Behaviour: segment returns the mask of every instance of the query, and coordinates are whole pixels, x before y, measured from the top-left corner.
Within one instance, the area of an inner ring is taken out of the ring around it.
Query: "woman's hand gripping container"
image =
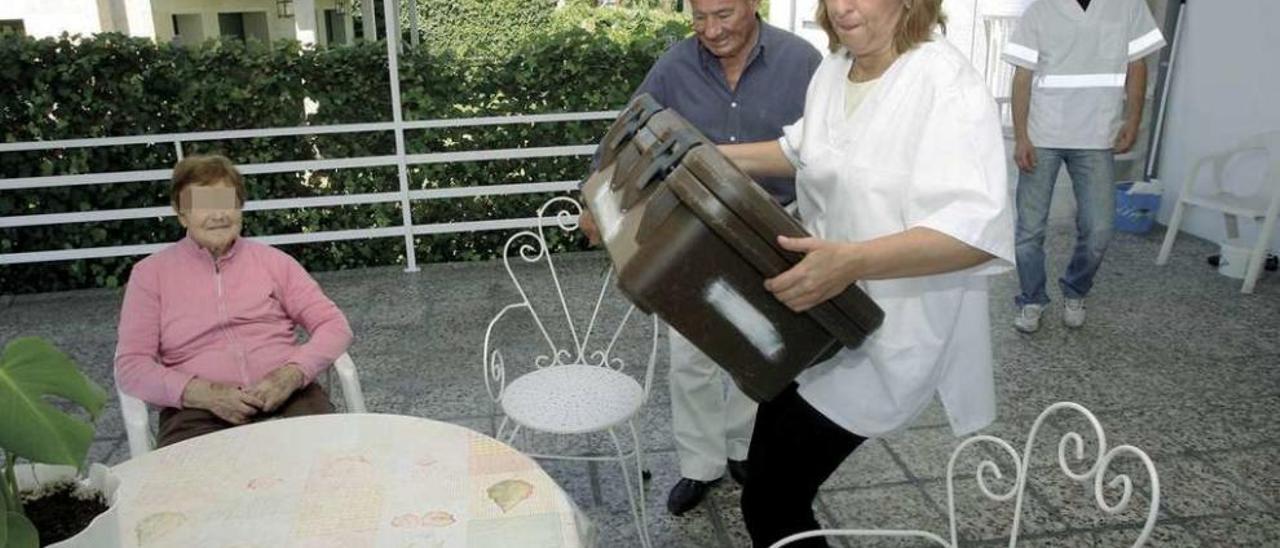
[[[856,286],[802,314],[791,311],[764,288],[764,280],[785,272],[804,257],[778,247],[777,236],[805,237],[809,234],[768,195],[680,116],[644,94],[632,102],[611,127],[602,143],[601,166],[582,189],[618,275],[620,289],[641,309],[659,316],[727,371],[746,394],[757,401],[768,401],[781,392],[805,369],[832,356],[840,347],[855,348],[884,320],[882,310]]]

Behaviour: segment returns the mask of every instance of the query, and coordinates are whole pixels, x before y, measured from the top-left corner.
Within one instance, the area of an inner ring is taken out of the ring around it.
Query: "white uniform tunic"
[[[1029,137],[1036,147],[1078,149],[1110,149],[1122,122],[1127,65],[1163,47],[1165,40],[1143,0],[1092,0],[1087,10],[1082,9],[1077,0],[1039,0],[1026,9],[1004,51],[1003,58],[1014,65],[1034,71],[1028,125]]]
[[[881,435],[907,425],[938,393],[958,435],[979,429],[995,419],[995,401],[988,310],[987,276],[1011,269],[1014,255],[1013,228],[1007,186],[1003,143],[994,100],[979,75],[953,46],[937,36],[902,56],[888,69],[851,118],[845,115],[846,80],[852,61],[844,49],[827,56],[810,83],[803,118],[787,128],[779,143],[797,170],[798,207],[806,228],[818,237],[838,241],[864,241],[919,227],[934,229],[998,258],[965,271],[913,278],[859,282],[885,313],[884,323],[859,349],[846,349],[798,377],[802,397],[831,420],[862,437]]]

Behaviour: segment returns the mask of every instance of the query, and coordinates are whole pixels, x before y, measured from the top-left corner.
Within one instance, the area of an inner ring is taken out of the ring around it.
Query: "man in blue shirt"
[[[764,23],[756,13],[760,0],[690,0],[694,35],[676,43],[657,60],[635,94],[648,93],[664,106],[673,108],[716,144],[777,140],[785,127],[801,117],[808,83],[821,60],[821,54],[803,39]],[[672,329],[670,381],[674,434],[682,478],[669,493],[668,510],[678,516],[700,504],[711,486],[720,480],[727,469],[739,483],[746,483],[746,459],[757,406],[738,389],[712,360]],[[795,198],[794,179],[767,179],[758,182],[783,205]],[[595,241],[599,240],[591,215],[583,215],[582,228]]]

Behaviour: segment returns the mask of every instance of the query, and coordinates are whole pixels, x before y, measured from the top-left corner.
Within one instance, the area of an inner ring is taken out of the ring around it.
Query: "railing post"
[[[177,161],[180,161],[184,159],[184,152],[182,146],[182,142],[179,140],[175,140],[173,143],[175,148],[176,158]]]
[[[413,223],[409,191],[403,121],[398,68],[399,14],[395,0],[383,0],[390,85],[392,111],[395,137],[398,174],[401,197],[402,219],[404,230],[405,249],[407,262],[405,272],[418,272],[414,245]]]
[[[420,32],[419,9],[417,0],[408,0],[408,15],[410,23],[411,35],[411,44],[416,49],[420,44]]]

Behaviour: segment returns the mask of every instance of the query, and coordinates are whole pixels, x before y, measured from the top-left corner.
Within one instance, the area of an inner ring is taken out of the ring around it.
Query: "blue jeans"
[[[1062,164],[1066,164],[1077,203],[1076,219],[1077,235],[1075,248],[1066,272],[1058,282],[1065,298],[1083,299],[1092,287],[1094,278],[1113,233],[1115,204],[1114,155],[1110,149],[1057,149],[1036,147],[1037,165],[1032,173],[1020,172],[1016,192],[1017,221],[1016,230],[1016,256],[1021,292],[1014,300],[1020,306],[1027,304],[1047,304],[1044,240],[1055,180]]]

